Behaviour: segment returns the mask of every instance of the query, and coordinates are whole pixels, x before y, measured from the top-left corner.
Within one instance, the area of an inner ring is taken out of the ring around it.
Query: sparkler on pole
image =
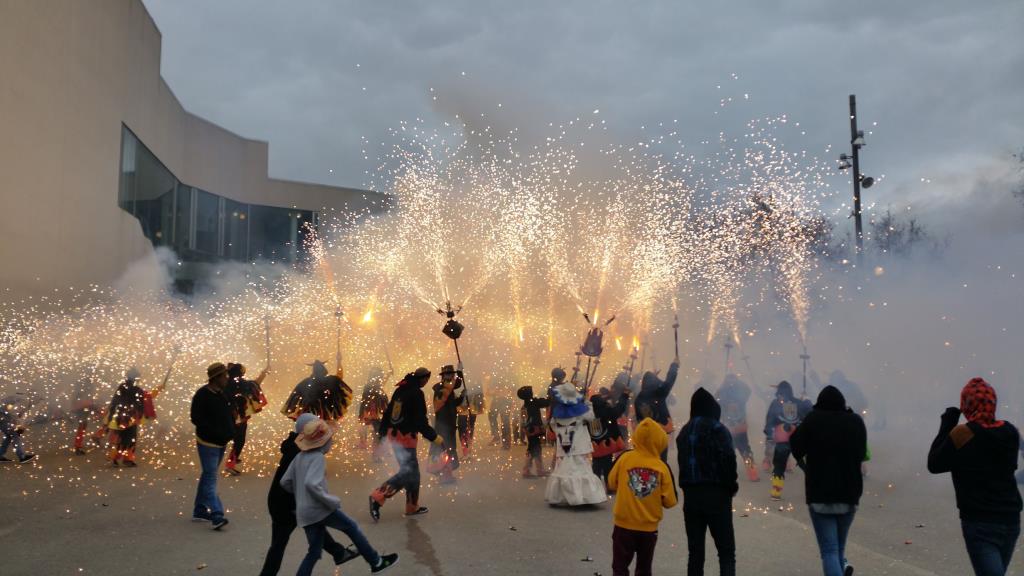
[[[725,354],[725,374],[730,374],[730,361],[731,351],[735,345],[731,337],[727,336],[724,344]]]
[[[171,360],[160,385],[156,387],[155,392],[160,392],[164,390],[168,382],[174,366],[181,350],[181,345],[177,344],[174,349]]]
[[[336,320],[336,354],[335,359],[336,369],[340,375],[342,368],[341,335],[341,323],[344,313],[339,305],[336,307],[334,315]]]
[[[680,356],[679,351],[679,334],[678,330],[680,326],[678,312],[678,304],[676,298],[672,297],[672,304],[674,315],[674,321],[672,326],[674,330],[675,354],[675,358],[678,362]]]

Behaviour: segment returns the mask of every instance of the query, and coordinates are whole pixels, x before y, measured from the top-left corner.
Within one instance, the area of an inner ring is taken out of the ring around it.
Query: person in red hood
[[[1014,477],[1020,441],[1019,432],[1011,423],[995,419],[997,400],[995,390],[981,377],[971,379],[961,392],[960,408],[948,407],[942,416],[940,430],[932,444],[928,457],[928,470],[934,474],[951,472],[965,543],[975,574],[982,576],[1006,574],[1019,534],[1022,499]],[[967,419],[964,424],[958,424],[961,414]]]
[[[443,440],[428,422],[426,404],[422,390],[429,380],[431,373],[427,368],[422,367],[408,374],[399,383],[389,402],[379,429],[379,437],[391,443],[400,467],[398,472],[373,491],[369,498],[370,515],[375,522],[379,520],[381,508],[386,501],[403,489],[406,494],[405,516],[424,514],[429,510],[419,505],[420,473],[417,457],[417,443],[419,435],[436,444],[443,444]]]

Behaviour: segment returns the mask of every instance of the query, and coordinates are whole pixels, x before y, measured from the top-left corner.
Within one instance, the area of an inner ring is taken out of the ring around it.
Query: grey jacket
[[[330,447],[329,443],[319,449],[301,452],[295,457],[282,477],[280,484],[285,490],[295,495],[296,506],[295,510],[298,526],[305,527],[320,522],[336,510],[340,509],[340,499],[328,492],[325,470],[325,455]]]

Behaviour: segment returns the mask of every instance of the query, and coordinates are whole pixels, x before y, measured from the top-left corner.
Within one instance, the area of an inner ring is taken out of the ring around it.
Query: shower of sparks
[[[188,398],[205,379],[205,366],[214,361],[240,361],[256,374],[268,357],[274,362],[264,388],[271,405],[253,420],[253,465],[270,467],[276,441],[260,421],[280,418],[277,409],[313,359],[332,359],[336,341],[336,309],[354,313],[341,324],[346,374],[358,397],[369,370],[394,364],[393,380],[421,365],[434,368],[456,360],[452,342],[439,332],[444,320],[435,313],[450,303],[467,329],[460,343],[470,384],[492,378],[488,394],[511,394],[519,385],[544,383],[552,365],[571,366],[586,329],[579,317],[610,332],[614,345],[605,347],[610,365],[628,365],[644,341],[643,364],[650,336],[673,322],[672,314],[706,319],[708,342],[725,335],[740,343],[743,303],[772,301],[789,312],[801,344],[806,344],[815,261],[808,228],[826,191],[823,168],[805,153],[785,151],[774,135],[786,125],[785,117],[752,121],[743,137],[721,137],[700,156],[684,146],[674,130],[628,144],[593,145],[609,140],[603,122],[575,119],[556,126],[541,145],[522,145],[515,129],[499,134],[489,128],[449,127],[445,131],[428,129],[423,121],[403,122],[393,132],[394,147],[381,157],[373,186],[391,196],[390,211],[374,214],[325,215],[318,230],[305,231],[306,259],[289,269],[252,264],[253,273],[222,279],[214,295],[187,301],[161,294],[120,293],[101,287],[56,290],[51,296],[0,304],[0,392],[26,407],[27,417],[59,421],[83,394],[105,406],[128,366],[139,366],[146,390],[158,385],[177,347],[182,349],[166,391],[157,400],[158,421],[141,441],[163,460],[188,453]]]

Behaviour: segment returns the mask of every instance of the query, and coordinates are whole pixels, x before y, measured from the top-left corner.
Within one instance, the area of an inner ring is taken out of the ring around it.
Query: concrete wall
[[[268,144],[243,138],[185,111],[159,74],[161,35],[140,0],[1,0],[0,5],[0,271],[0,298],[52,291],[55,287],[109,284],[118,278],[129,264],[153,252],[136,219],[117,206],[122,122],[183,182],[243,202],[307,209],[359,209],[382,198],[365,191],[278,180],[267,177]]]

